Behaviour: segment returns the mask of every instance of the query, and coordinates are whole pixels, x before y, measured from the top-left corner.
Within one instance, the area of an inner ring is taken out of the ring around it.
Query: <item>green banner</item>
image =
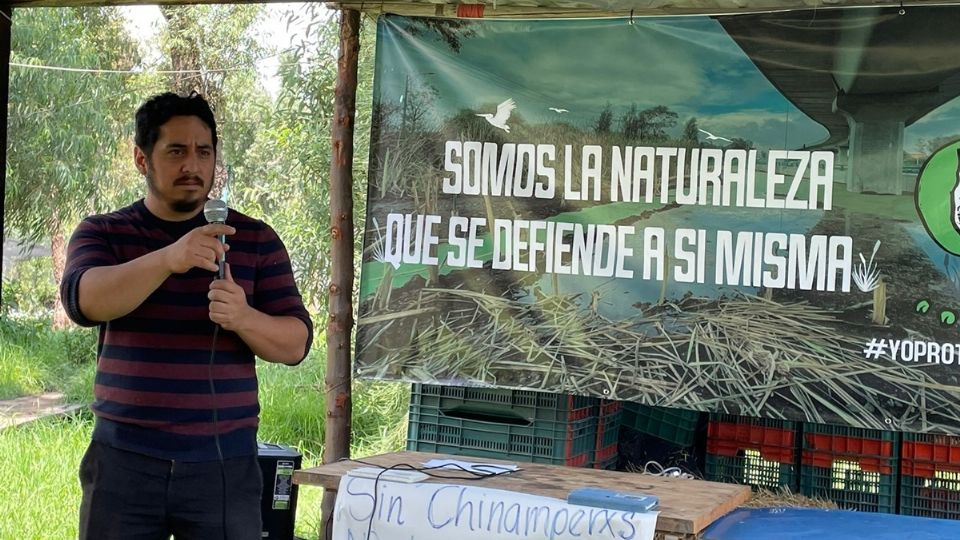
[[[956,432],[960,426],[960,257],[960,35],[954,28],[960,8],[912,7],[904,17],[895,9],[841,9],[728,16],[534,21],[380,18],[378,29],[367,216],[361,278],[356,363],[357,376],[445,384],[511,387],[596,396],[691,409],[909,431]]]

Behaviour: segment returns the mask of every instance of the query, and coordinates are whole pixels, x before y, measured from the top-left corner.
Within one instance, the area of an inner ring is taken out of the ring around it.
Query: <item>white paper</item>
[[[333,540],[515,540],[519,538],[534,540],[653,540],[658,512],[637,513],[567,504],[564,500],[509,491],[484,488],[474,485],[377,483],[374,496],[374,480],[344,475],[339,485],[334,512]]]
[[[472,462],[448,459],[433,459],[423,464],[425,468],[441,467],[446,469],[457,470],[461,471],[465,469],[472,472],[484,474],[492,474],[518,470],[517,464],[497,464],[478,462]]]

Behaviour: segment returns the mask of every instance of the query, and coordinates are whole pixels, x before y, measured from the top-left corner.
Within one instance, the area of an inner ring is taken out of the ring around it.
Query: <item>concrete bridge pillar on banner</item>
[[[900,95],[857,96],[842,94],[835,101],[836,111],[842,114],[848,123],[849,129],[846,181],[848,191],[858,193],[863,192],[898,195],[902,192],[903,143],[906,120],[904,116],[915,110],[907,102],[911,98]]]

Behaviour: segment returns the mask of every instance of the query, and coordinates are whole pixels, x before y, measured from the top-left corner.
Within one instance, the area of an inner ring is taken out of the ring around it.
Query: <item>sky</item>
[[[290,46],[292,39],[303,33],[307,21],[302,19],[293,23],[288,30],[286,12],[303,9],[305,4],[296,2],[265,4],[265,19],[258,27],[262,43],[280,49]],[[158,7],[154,5],[139,5],[118,7],[126,20],[126,25],[133,35],[139,38],[141,49],[148,61],[157,59],[160,55],[156,45],[156,38],[164,22]],[[278,65],[278,58],[266,58],[257,65],[264,86],[272,96],[276,96],[279,90],[279,79],[275,76]]]
[[[381,22],[378,49],[383,55],[384,76],[381,82],[381,98],[388,99],[406,84],[406,77],[417,78],[436,88],[443,117],[462,108],[479,109],[512,97],[517,105],[517,112],[530,123],[561,120],[583,126],[592,126],[608,103],[617,119],[633,104],[640,110],[664,104],[679,115],[678,132],[690,117],[696,117],[698,126],[722,137],[748,139],[763,146],[794,147],[813,144],[827,137],[826,130],[802,114],[775,89],[714,20],[706,17],[649,18],[632,25],[627,19],[544,21],[487,21],[474,25],[474,35],[463,38],[459,54],[427,32],[411,31],[405,22],[397,19]],[[550,106],[569,110],[561,117],[550,110]]]
[[[688,119],[695,116],[699,127],[726,138],[738,137],[755,142],[759,148],[800,148],[824,141],[828,132],[790,103],[768,80],[715,20],[708,17],[644,18],[631,25],[628,19],[529,21],[485,20],[468,25],[474,35],[463,37],[459,53],[453,50],[428,29],[417,28],[398,17],[380,21],[378,40],[380,97],[396,103],[406,87],[419,81],[436,89],[435,111],[438,121],[463,109],[485,112],[509,97],[516,101],[516,114],[533,123],[561,120],[584,127],[594,125],[605,105],[610,104],[616,120],[634,103],[639,110],[664,104],[679,115],[677,135]],[[932,112],[904,132],[905,150],[912,151],[922,139],[960,131],[960,98]],[[560,117],[550,107],[568,109]]]

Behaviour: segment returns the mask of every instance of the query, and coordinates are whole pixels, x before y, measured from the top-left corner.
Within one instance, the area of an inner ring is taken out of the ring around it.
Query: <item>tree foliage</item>
[[[36,242],[69,229],[83,216],[104,207],[116,189],[115,158],[117,154],[117,141],[129,134],[129,110],[132,104],[126,79],[111,74],[59,71],[12,66],[10,74],[10,104],[8,124],[7,189],[4,211],[6,224],[20,237]],[[18,9],[11,39],[11,61],[22,64],[115,70],[131,69],[138,62],[136,45],[123,29],[122,21],[112,8]]]
[[[691,117],[685,125],[682,136],[682,140],[692,143],[698,142],[699,138],[699,130],[696,117]]]
[[[329,180],[334,89],[337,73],[338,21],[317,3],[289,10],[290,23],[299,18],[307,30],[287,50],[269,50],[260,45],[256,34],[265,9],[259,5],[204,5],[160,8],[166,23],[159,36],[161,58],[151,63],[142,62],[134,38],[129,35],[116,8],[19,9],[13,35],[13,62],[135,72],[129,73],[59,72],[12,68],[6,211],[6,222],[15,237],[58,244],[85,215],[117,208],[143,196],[144,183],[132,166],[133,112],[144,99],[161,91],[200,91],[212,102],[219,123],[223,162],[234,171],[229,204],[272,225],[287,244],[303,294],[314,311],[323,308],[329,272]],[[358,227],[364,214],[373,66],[373,25],[363,26],[355,135],[354,190]],[[270,58],[278,65],[281,88],[275,99],[262,87],[256,62]]]
[[[613,114],[610,102],[608,102],[605,107],[601,112],[598,118],[595,128],[595,132],[599,134],[605,134],[611,132],[613,121]]]
[[[66,239],[75,224],[84,216],[105,208],[131,186],[120,174],[118,140],[129,134],[129,121],[124,112],[132,106],[126,78],[110,73],[58,70],[52,68],[128,70],[138,63],[136,43],[126,33],[116,10],[108,8],[18,9],[11,37],[11,62],[37,67],[10,66],[5,213],[5,225],[17,237],[32,243],[49,239],[53,258],[54,280],[58,282],[64,268]],[[55,325],[64,326],[67,318],[58,303],[54,316]]]

